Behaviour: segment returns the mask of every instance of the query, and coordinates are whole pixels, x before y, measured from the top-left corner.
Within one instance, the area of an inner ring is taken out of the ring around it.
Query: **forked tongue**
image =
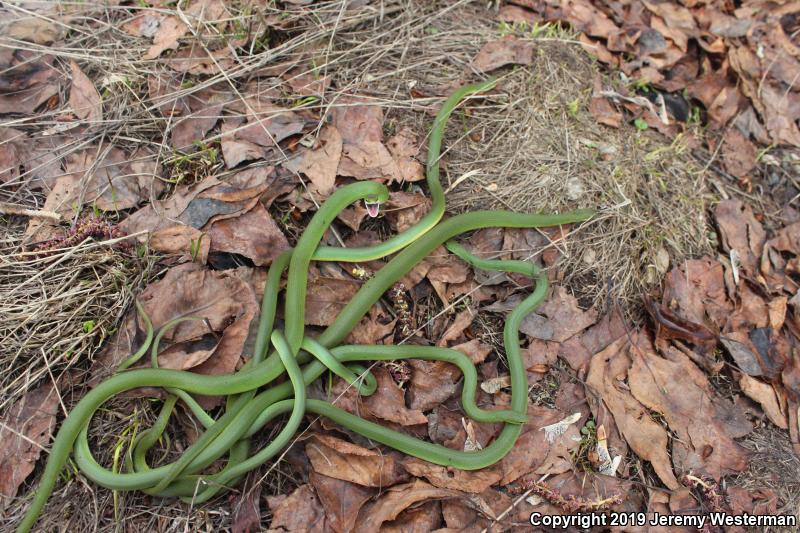
[[[374,218],[378,216],[380,207],[380,202],[369,202],[365,201],[365,206],[367,210],[367,214],[371,217]]]

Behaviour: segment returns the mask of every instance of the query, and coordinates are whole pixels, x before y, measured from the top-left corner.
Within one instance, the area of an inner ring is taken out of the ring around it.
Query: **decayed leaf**
[[[70,61],[70,65],[72,73],[72,83],[70,91],[69,104],[74,114],[79,118],[91,124],[101,122],[103,117],[102,102],[100,96],[91,80],[86,76],[80,68],[74,61]]]
[[[385,488],[406,480],[408,476],[392,455],[385,455],[377,451],[367,449],[331,436],[316,435],[306,443],[306,451],[314,471],[323,475],[369,487]]]
[[[361,509],[355,532],[360,533],[376,533],[381,530],[381,526],[386,522],[394,520],[405,510],[418,502],[449,498],[455,498],[460,496],[459,492],[446,489],[437,488],[419,480],[389,488],[378,501]]]
[[[598,123],[617,128],[621,127],[623,118],[622,113],[613,105],[608,96],[602,94],[603,92],[602,81],[599,75],[593,80],[593,90],[589,107],[590,112]]]
[[[625,379],[632,360],[629,355],[630,345],[626,335],[610,345],[602,351],[594,355],[591,361],[586,382],[592,393],[597,396],[612,414],[617,427],[624,438],[636,454],[651,463],[656,473],[664,484],[671,489],[676,489],[681,486],[675,477],[667,450],[669,440],[666,431],[658,424],[651,419],[644,406],[635,399],[620,383]]]
[[[753,143],[746,138],[737,128],[730,128],[726,133],[723,139],[722,152],[722,160],[726,171],[735,177],[742,178],[749,175],[756,165],[757,150]]]
[[[764,412],[771,422],[782,429],[788,429],[788,424],[787,417],[785,411],[785,400],[781,403],[778,393],[773,385],[760,381],[745,374],[742,374],[739,380],[739,384],[745,394],[752,399],[760,404]]]
[[[441,503],[438,501],[431,501],[415,506],[409,507],[397,516],[393,521],[384,523],[379,530],[383,533],[428,533],[438,529],[442,522]]]
[[[59,397],[51,382],[47,382],[37,388],[29,391],[8,410],[0,425],[0,511],[4,510],[16,493],[18,488],[33,470],[42,450],[48,443],[56,422],[56,415],[59,404]]]
[[[423,165],[417,160],[420,155],[420,144],[415,134],[408,127],[403,127],[399,132],[387,141],[387,148],[398,165],[401,176],[404,181],[411,182],[423,180],[425,176]]]
[[[738,200],[725,200],[717,205],[714,211],[714,216],[720,230],[725,251],[736,250],[738,255],[741,267],[749,276],[755,277],[758,272],[759,261],[763,251],[766,238],[766,234],[760,223],[756,220],[751,208]]]
[[[251,472],[247,477],[244,487],[240,494],[231,497],[233,510],[231,529],[231,533],[254,533],[261,530],[260,509],[261,494],[262,486],[258,479],[256,472]]]
[[[152,39],[152,45],[142,57],[147,60],[157,58],[166,50],[177,48],[179,39],[185,35],[189,28],[176,16],[168,16],[153,10],[143,12],[122,25],[122,29],[129,34]]]
[[[179,256],[179,262],[194,261],[200,264],[206,264],[210,248],[211,240],[206,233],[187,225],[176,225],[156,231],[152,234],[148,243],[151,249],[169,255]]]
[[[547,301],[534,313],[529,314],[523,321],[520,327],[520,331],[525,334],[538,339],[562,342],[595,323],[597,319],[597,312],[594,308],[584,312],[579,308],[575,297],[567,292],[567,289],[561,286],[556,286]]]
[[[488,72],[509,64],[519,64],[528,65],[532,64],[533,60],[534,43],[530,41],[521,40],[512,35],[508,35],[499,39],[486,43],[480,50],[472,61],[472,67],[479,72]]]
[[[101,210],[114,211],[129,209],[138,205],[152,196],[158,196],[164,188],[163,182],[157,178],[160,168],[152,154],[143,149],[129,154],[118,148],[114,147],[107,151],[100,147],[95,147],[67,155],[65,159],[66,175],[58,179],[53,190],[48,196],[44,208],[69,215],[75,207],[91,203]]]
[[[635,398],[652,410],[663,414],[670,428],[679,438],[672,443],[673,462],[680,472],[701,472],[718,480],[724,475],[741,472],[747,467],[749,453],[732,438],[720,422],[721,417],[714,403],[711,389],[703,372],[686,356],[677,351],[670,360],[658,357],[653,350],[649,340],[645,335],[638,334],[634,338],[636,355],[628,373],[631,392]]]
[[[309,275],[305,311],[305,324],[309,325],[328,326],[335,320],[339,313],[361,287],[361,283],[352,279],[343,279],[324,277],[317,275]]]
[[[360,510],[367,501],[375,494],[376,490],[359,485],[320,474],[312,470],[309,475],[309,480],[325,510],[328,524],[336,533],[343,533],[353,531]]]
[[[0,96],[0,114],[12,113],[17,114],[31,114],[43,104],[58,94],[61,75],[54,66],[54,57],[50,55],[42,55],[35,52],[22,50],[15,50],[9,47],[5,47],[0,50]]]
[[[300,133],[306,122],[296,113],[272,104],[269,99],[258,96],[245,95],[246,104],[236,101],[227,106],[226,110],[236,112],[238,115],[226,116],[221,127],[221,143],[223,155],[227,168],[232,168],[244,161],[263,158],[269,155],[277,143],[290,136]]]
[[[208,233],[210,240],[210,252],[230,252],[240,254],[251,259],[256,266],[268,265],[278,256],[290,247],[286,238],[262,204],[257,202],[254,208],[237,217],[224,219],[212,223]]]
[[[461,376],[460,371],[453,365],[440,361],[408,360],[412,370],[412,376],[408,389],[409,407],[425,411],[430,409],[451,397],[456,392],[456,385]]]
[[[324,512],[311,486],[305,483],[288,495],[270,496],[266,498],[272,514],[272,520],[270,526],[271,530],[284,531],[300,531],[308,533],[325,533],[328,526]]]
[[[43,16],[38,17],[15,12],[12,10],[4,10],[4,17],[8,17],[7,20],[0,24],[0,34],[8,38],[32,42],[37,44],[46,45],[52,43],[64,36],[65,30],[63,26],[56,23]]]
[[[382,367],[376,367],[371,370],[378,383],[378,389],[371,395],[363,398],[362,402],[363,406],[372,416],[406,426],[421,424],[426,424],[428,420],[421,410],[406,408],[404,391],[398,387],[387,370]]]
[[[311,182],[313,190],[319,194],[321,199],[327,198],[334,189],[337,171],[342,154],[343,141],[337,129],[333,126],[326,126],[321,132],[315,147],[311,149],[302,148],[298,153],[284,164],[286,168],[306,175]]]
[[[360,180],[371,179],[384,179],[399,181],[403,178],[397,163],[383,143],[383,110],[381,106],[363,104],[361,100],[351,97],[344,97],[339,100],[342,105],[334,107],[332,111],[332,122],[341,135],[342,141],[342,154],[337,171],[337,175],[353,177]]]

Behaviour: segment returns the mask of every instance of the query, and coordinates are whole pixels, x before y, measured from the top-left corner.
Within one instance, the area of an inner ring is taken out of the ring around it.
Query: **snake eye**
[[[378,216],[380,208],[380,202],[371,202],[365,200],[365,206],[367,210],[367,214],[372,218],[374,218]]]

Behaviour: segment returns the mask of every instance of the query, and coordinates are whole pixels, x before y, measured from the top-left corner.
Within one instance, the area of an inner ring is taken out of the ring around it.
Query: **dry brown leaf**
[[[27,115],[32,113],[43,104],[58,94],[62,79],[61,75],[54,66],[54,57],[50,55],[42,55],[35,52],[22,50],[15,50],[9,47],[3,47],[0,51],[0,104],[0,114],[6,114],[10,113]]]
[[[101,122],[103,118],[102,100],[93,83],[83,72],[78,65],[74,61],[70,61],[70,66],[72,74],[72,84],[70,89],[69,104],[72,111],[79,119],[92,125]]]
[[[664,282],[663,303],[676,314],[684,319],[696,324],[704,325],[712,331],[717,331],[723,328],[734,309],[732,302],[728,299],[726,287],[724,269],[718,261],[706,257],[699,259],[685,261],[667,273]]]
[[[782,429],[788,429],[788,423],[786,414],[784,408],[781,407],[782,403],[774,386],[751,377],[743,373],[738,381],[743,393],[761,405],[764,412],[771,422]]]
[[[179,39],[187,33],[188,27],[176,16],[170,16],[160,13],[155,10],[148,10],[136,16],[122,25],[122,30],[131,35],[152,39],[152,45],[141,58],[148,60],[158,58],[164,51],[177,48]]]
[[[738,178],[743,178],[749,175],[756,166],[757,151],[755,145],[748,139],[736,128],[731,128],[726,132],[722,142],[722,160],[725,170],[732,175]]]
[[[631,364],[630,347],[628,336],[619,339],[592,357],[586,382],[592,394],[596,395],[611,413],[618,429],[633,451],[643,459],[649,461],[662,482],[672,490],[681,487],[672,470],[670,458],[667,449],[669,442],[665,429],[651,419],[645,407],[635,399],[623,384]],[[602,422],[608,428],[610,424]]]
[[[402,426],[408,426],[427,423],[428,419],[421,410],[409,409],[405,406],[405,395],[403,390],[398,387],[387,370],[382,367],[376,367],[371,370],[378,383],[378,387],[375,393],[362,399],[362,405],[371,416],[396,423]]]
[[[407,396],[410,408],[426,411],[450,398],[456,391],[456,384],[461,379],[461,374],[457,367],[448,363],[437,361],[409,360],[412,371],[412,376],[409,383]]]
[[[257,472],[251,472],[247,477],[243,488],[240,494],[230,497],[233,510],[231,524],[231,533],[254,533],[261,530],[261,496],[262,486],[258,479]]]
[[[301,133],[305,125],[305,120],[296,113],[273,104],[265,94],[247,94],[243,97],[247,105],[239,101],[235,101],[226,106],[226,110],[237,114],[224,117],[221,129],[221,143],[223,155],[227,168],[232,168],[244,161],[265,158],[272,152],[276,144],[290,136]]]
[[[178,256],[178,262],[195,261],[200,264],[206,264],[210,247],[211,240],[207,234],[190,226],[184,225],[176,225],[153,232],[148,243],[151,249],[165,254]]]
[[[309,440],[306,444],[306,452],[314,470],[323,475],[369,487],[385,488],[408,479],[407,475],[393,455],[385,455],[377,451],[366,449],[330,436],[315,435],[313,439]]]
[[[380,531],[383,524],[396,519],[403,511],[418,502],[449,498],[455,498],[460,496],[460,492],[434,487],[420,480],[390,488],[375,502],[363,508],[360,514],[355,531],[359,533],[376,533]]]
[[[395,520],[383,524],[379,530],[383,533],[428,533],[438,529],[442,522],[441,502],[437,501],[431,501],[410,507],[399,514]]]
[[[338,175],[353,177],[359,180],[371,179],[378,180],[401,181],[402,175],[397,163],[383,143],[383,108],[378,105],[369,105],[354,97],[343,97],[338,101],[342,104],[332,109],[332,122],[341,135],[343,143],[342,154],[337,172]]]
[[[530,41],[522,40],[512,35],[508,35],[499,39],[485,43],[471,62],[472,67],[479,72],[488,72],[509,64],[514,64],[531,65],[533,61],[534,43]]]
[[[411,129],[407,127],[403,127],[399,132],[387,141],[387,147],[392,156],[395,160],[399,168],[400,174],[403,180],[409,182],[420,181],[426,178],[423,165],[418,160],[421,146],[417,137]]]
[[[724,475],[741,472],[747,467],[749,452],[733,440],[721,422],[722,415],[716,407],[712,391],[705,375],[689,358],[676,350],[669,360],[656,355],[646,335],[638,334],[634,337],[636,355],[628,372],[631,394],[650,409],[663,415],[672,431],[679,437],[672,444],[673,462],[679,472],[700,472],[718,480]]]
[[[28,392],[8,409],[0,424],[0,512],[2,512],[14,497],[19,487],[33,470],[43,448],[48,444],[56,422],[56,416],[59,405],[59,395],[50,381]]]
[[[550,296],[543,305],[539,307],[536,313],[529,314],[523,321],[520,327],[520,331],[525,334],[537,339],[563,342],[596,322],[597,318],[597,312],[594,308],[586,311],[580,309],[576,298],[572,295],[562,286],[556,286]]]
[[[42,45],[48,45],[63,37],[66,30],[64,26],[56,23],[56,18],[51,19],[46,16],[37,16],[29,15],[11,10],[4,10],[4,17],[7,17],[6,21],[0,24],[0,34],[8,38],[30,42]]]
[[[329,527],[338,533],[352,532],[355,527],[359,511],[363,506],[375,493],[375,489],[364,487],[360,485],[320,474],[312,470],[309,474],[309,481],[314,488],[325,511]]]
[[[335,320],[339,313],[361,287],[361,283],[352,279],[342,279],[310,275],[307,290],[305,313],[305,324],[309,325],[328,326]]]
[[[271,530],[311,533],[326,533],[328,526],[324,512],[310,484],[303,484],[288,495],[268,496],[267,501],[271,511],[272,517],[270,525]]]
[[[295,172],[302,173],[308,177],[312,185],[312,189],[319,194],[320,199],[326,199],[334,190],[337,171],[342,154],[343,143],[342,138],[335,126],[327,126],[322,129],[315,147],[311,150],[302,148],[297,154],[284,163],[285,167]]]
[[[219,252],[238,253],[252,260],[256,266],[262,266],[270,264],[273,260],[290,247],[286,238],[278,226],[261,203],[256,203],[255,207],[238,217],[224,219],[212,223],[208,231],[211,252]]]
[[[766,234],[762,226],[755,217],[751,208],[738,200],[725,200],[717,205],[714,211],[714,216],[721,234],[723,247],[727,253],[734,249],[738,255],[738,260],[745,273],[753,278],[757,275],[760,260],[766,239]]]

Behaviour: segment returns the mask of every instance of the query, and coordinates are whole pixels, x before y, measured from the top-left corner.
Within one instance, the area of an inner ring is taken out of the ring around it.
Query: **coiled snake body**
[[[136,303],[149,332],[143,346],[119,367],[124,370],[150,350],[153,368],[120,371],[94,388],[74,408],[59,429],[38,488],[17,532],[30,531],[51,493],[71,451],[80,470],[95,483],[114,490],[141,490],[153,495],[176,496],[191,502],[203,502],[238,482],[248,472],[274,457],[293,438],[306,412],[316,413],[372,440],[427,461],[466,470],[480,469],[499,461],[513,447],[527,418],[527,377],[520,355],[519,324],[544,299],[548,279],[531,262],[490,260],[476,258],[451,239],[465,232],[488,227],[529,228],[573,223],[589,219],[594,212],[586,209],[551,215],[490,211],[469,212],[442,221],[445,207],[444,194],[439,179],[439,159],[443,130],[449,115],[464,97],[494,87],[494,80],[460,88],[447,99],[435,120],[430,136],[426,178],[432,197],[432,209],[418,224],[376,246],[355,249],[319,246],[324,232],[342,210],[355,201],[383,202],[389,197],[386,186],[373,182],[361,182],[341,187],[319,208],[295,247],[274,260],[268,272],[254,352],[247,364],[233,375],[213,376],[157,368],[158,343],[166,331],[188,317],[168,322],[153,339],[152,324]],[[382,294],[434,249],[442,245],[477,268],[526,274],[536,280],[535,290],[510,313],[504,326],[504,343],[511,379],[511,408],[485,411],[475,404],[476,370],[468,356],[451,349],[421,346],[369,346],[340,344]],[[447,361],[459,367],[465,377],[461,401],[466,415],[479,422],[504,422],[503,430],[486,448],[471,452],[454,450],[397,432],[349,413],[327,402],[306,398],[306,387],[329,369],[368,396],[376,389],[374,377],[355,363],[360,361],[397,360],[407,358]],[[92,455],[86,435],[94,412],[114,395],[140,387],[163,387],[169,394],[153,427],[137,435],[126,460],[127,473],[112,472],[99,464]],[[304,317],[308,265],[312,260],[360,262],[379,258],[398,253],[368,280],[324,332],[315,339],[305,336]],[[178,398],[185,402],[206,430],[174,463],[152,468],[146,462],[146,453],[160,439]],[[287,423],[267,446],[251,454],[250,437],[275,417],[290,412]],[[227,396],[224,413],[215,420],[203,410],[190,394]],[[284,331],[273,329],[282,274],[288,267]],[[227,454],[226,467],[213,474],[203,474],[203,469]],[[286,373],[289,379],[281,384],[265,387]]]

